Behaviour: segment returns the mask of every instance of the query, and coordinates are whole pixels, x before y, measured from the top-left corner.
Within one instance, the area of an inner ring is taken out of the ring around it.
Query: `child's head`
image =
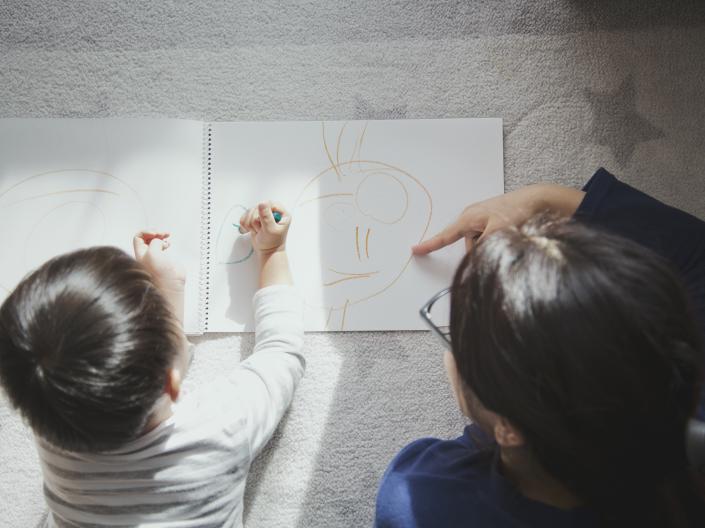
[[[59,447],[74,451],[100,451],[113,449],[139,436],[169,381],[169,373],[183,346],[183,333],[153,279],[142,265],[119,249],[108,247],[98,247],[78,251],[54,258],[24,279],[0,307],[0,380],[11,402],[30,424],[36,434]]]
[[[686,467],[685,429],[696,403],[702,375],[703,354],[700,335],[683,288],[666,263],[639,245],[572,222],[542,219],[492,234],[463,259],[453,283],[451,309],[452,372],[456,372],[464,409],[493,433],[503,447],[525,449],[546,471],[581,498],[592,504],[606,504],[628,496],[646,498],[667,475]]]

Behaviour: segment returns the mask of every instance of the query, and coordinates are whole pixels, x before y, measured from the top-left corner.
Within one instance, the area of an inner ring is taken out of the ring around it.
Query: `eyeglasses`
[[[421,317],[435,335],[436,335],[442,340],[444,345],[449,349],[451,348],[450,330],[449,326],[445,326],[439,325],[434,322],[434,315],[437,320],[446,320],[448,316],[447,305],[449,299],[450,287],[440,291],[436,294],[426,303],[422,307],[419,312]],[[441,307],[441,305],[445,306],[446,313]],[[434,306],[436,307],[434,311]]]

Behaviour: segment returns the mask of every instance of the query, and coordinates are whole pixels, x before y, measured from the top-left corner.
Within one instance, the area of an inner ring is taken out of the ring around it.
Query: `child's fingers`
[[[147,252],[149,247],[154,240],[160,240],[162,243],[161,249],[164,250],[171,246],[168,238],[170,237],[170,233],[151,230],[142,230],[133,239],[133,246],[136,258],[142,258]]]
[[[251,229],[251,222],[252,220],[251,209],[249,209],[244,212],[240,218],[239,223],[241,233],[248,233]]]
[[[266,230],[271,231],[276,225],[271,206],[269,202],[263,202],[258,205],[259,218],[262,224]]]
[[[137,236],[141,237],[145,242],[147,244],[149,244],[153,238],[166,239],[170,237],[170,233],[165,231],[148,230],[144,230],[139,232]]]
[[[161,254],[168,246],[164,240],[160,238],[155,237],[149,242],[147,251],[150,255],[158,259],[161,258]]]
[[[261,227],[261,224],[258,217],[258,212],[256,208],[251,208],[248,212],[248,217],[247,221],[248,225],[248,230],[257,233]]]
[[[284,206],[279,202],[273,200],[270,204],[272,210],[280,213],[281,217],[277,224],[280,226],[285,226],[289,224],[291,220],[291,216]]]
[[[166,232],[148,231],[141,231],[139,236],[147,247],[150,245],[153,240],[160,240],[166,243],[167,248],[170,244],[168,238],[170,237],[170,233]]]
[[[257,233],[261,227],[261,223],[259,220],[259,214],[257,208],[250,208],[250,217],[249,222],[251,231]]]
[[[140,233],[139,233],[133,237],[133,247],[135,258],[140,259],[144,256],[147,250],[147,245],[144,240]]]
[[[279,202],[261,202],[257,207],[247,210],[240,218],[239,225],[241,233],[251,232],[257,233],[263,229],[270,231],[276,231],[276,227],[282,227],[287,226],[290,222],[291,217],[284,207]],[[281,216],[280,220],[276,222],[273,211],[277,211]]]
[[[248,232],[258,233],[262,228],[262,223],[259,214],[258,208],[252,208],[242,215],[240,219],[240,232],[244,234]]]
[[[246,233],[249,229],[249,227],[247,221],[248,212],[246,211],[240,218],[238,222],[239,230],[240,234]]]

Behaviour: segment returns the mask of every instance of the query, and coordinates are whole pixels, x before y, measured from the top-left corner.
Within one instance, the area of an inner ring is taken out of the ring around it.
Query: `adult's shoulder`
[[[413,442],[400,451],[388,468],[381,483],[377,499],[375,526],[379,528],[476,527],[517,528],[521,526],[574,527],[596,526],[592,512],[582,510],[564,511],[523,497],[503,476],[498,469],[498,453],[495,445],[475,426],[469,426],[461,437],[451,440],[426,438]]]
[[[436,525],[453,526],[453,518],[466,518],[486,509],[485,498],[491,483],[493,448],[479,428],[470,425],[461,437],[451,440],[442,440],[434,438],[425,438],[412,442],[400,451],[391,462],[382,479],[377,498],[376,527],[406,526],[431,526]]]
[[[494,444],[491,440],[480,428],[473,424],[465,428],[464,432],[460,437],[449,440],[443,440],[435,438],[423,438],[410,443],[399,452],[392,461],[387,472],[391,471],[412,474],[417,472],[429,476],[433,475],[446,476],[452,473],[473,474],[480,467],[485,466],[489,467],[494,449]]]

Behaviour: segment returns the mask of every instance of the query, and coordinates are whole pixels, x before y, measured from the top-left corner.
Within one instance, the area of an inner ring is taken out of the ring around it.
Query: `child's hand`
[[[244,213],[240,219],[240,227],[243,232],[251,232],[252,247],[262,255],[271,254],[285,249],[286,236],[291,222],[291,216],[280,204],[268,202],[264,202]],[[275,221],[272,208],[282,215],[279,222]]]
[[[141,231],[133,238],[134,251],[136,260],[145,266],[165,293],[176,292],[183,292],[185,284],[186,276],[184,268],[171,261],[167,252],[170,245],[168,238],[170,234],[165,232]]]

